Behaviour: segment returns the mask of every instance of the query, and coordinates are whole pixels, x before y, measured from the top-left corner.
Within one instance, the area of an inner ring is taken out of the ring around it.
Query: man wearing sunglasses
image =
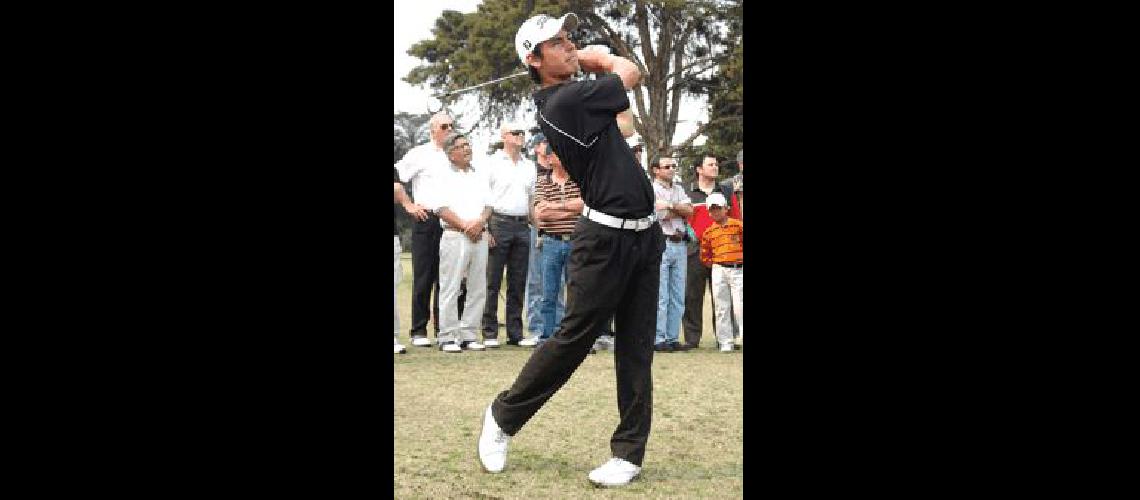
[[[661,260],[656,327],[655,350],[659,352],[687,351],[688,346],[678,342],[685,303],[687,254],[685,218],[691,216],[693,212],[690,198],[682,187],[674,183],[677,162],[674,158],[662,157],[650,165],[654,175],[653,187],[656,199],[655,204],[656,213],[667,241]]]
[[[583,211],[575,226],[568,259],[566,314],[551,338],[536,348],[509,389],[500,393],[484,411],[483,428],[478,441],[478,456],[485,471],[499,473],[506,467],[509,442],[536,413],[561,388],[583,361],[612,316],[615,320],[615,368],[619,422],[610,440],[611,459],[589,473],[587,478],[597,486],[623,486],[639,475],[651,426],[653,385],[651,374],[661,256],[666,242],[654,215],[654,190],[618,127],[616,116],[630,107],[627,91],[640,81],[641,73],[633,61],[600,51],[577,49],[568,36],[578,25],[577,15],[567,14],[559,19],[540,14],[525,21],[516,33],[515,46],[518,56],[539,88],[533,95],[538,124],[569,176],[581,189]],[[594,80],[572,80],[579,71],[603,74]]]
[[[498,297],[506,268],[505,327],[508,345],[518,345],[524,335],[522,318],[531,244],[529,221],[531,201],[536,180],[536,166],[521,154],[527,128],[514,122],[501,125],[500,131],[503,147],[484,162],[490,182],[493,213],[491,217],[489,229],[495,244],[490,250],[486,271],[486,298],[482,321],[483,336],[487,347],[499,347]]]
[[[437,340],[440,330],[439,291],[439,247],[443,231],[435,211],[440,205],[440,178],[451,163],[443,149],[444,139],[453,132],[454,122],[448,114],[440,112],[432,116],[429,122],[431,140],[410,150],[396,165],[400,181],[410,185],[414,202],[410,200],[403,204],[404,209],[413,218],[412,241],[413,288],[411,302],[411,324],[410,333],[412,346],[431,347],[433,343],[426,337],[430,303]],[[433,304],[430,299],[434,288],[436,297]],[[462,299],[457,313],[462,314]]]

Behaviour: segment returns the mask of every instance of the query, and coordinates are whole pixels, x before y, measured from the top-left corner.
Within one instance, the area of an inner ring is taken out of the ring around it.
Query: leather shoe
[[[673,348],[672,344],[664,342],[660,343],[656,343],[653,349],[658,352],[672,352]]]
[[[689,344],[685,344],[675,341],[670,344],[674,352],[683,352],[688,350],[691,348],[687,345]]]

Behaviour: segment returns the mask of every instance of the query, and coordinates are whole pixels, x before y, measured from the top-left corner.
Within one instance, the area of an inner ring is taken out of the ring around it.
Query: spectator
[[[562,320],[563,312],[557,311],[556,305],[564,287],[571,241],[576,223],[581,215],[583,204],[579,187],[569,176],[558,157],[552,150],[548,150],[546,160],[552,168],[550,175],[539,179],[536,185],[534,211],[542,241],[543,293],[542,312],[543,330],[538,340],[526,339],[519,345],[538,345],[550,338]]]
[[[529,264],[530,232],[527,225],[536,177],[534,165],[520,154],[527,129],[523,126],[507,123],[499,129],[505,147],[488,160],[486,169],[490,184],[493,213],[490,222],[490,231],[496,244],[490,251],[486,281],[487,285],[485,306],[482,322],[484,339],[493,345],[498,345],[498,297],[505,267],[507,280],[506,293],[505,322],[508,344],[517,345],[523,338],[523,326],[522,322],[523,302]]]
[[[478,351],[486,347],[478,342],[477,331],[484,300],[488,246],[495,240],[485,237],[486,223],[491,214],[489,184],[486,175],[471,168],[472,148],[466,137],[460,134],[451,134],[445,138],[444,147],[450,162],[450,169],[441,177],[440,188],[443,201],[437,211],[443,232],[440,244],[441,322],[440,349],[445,352],[460,352],[464,349]],[[459,294],[460,281],[465,278],[468,282],[468,291],[462,317],[457,314],[456,300]]]
[[[685,351],[689,348],[678,341],[681,318],[683,313],[686,282],[686,236],[685,217],[691,216],[693,211],[689,198],[682,187],[673,183],[677,161],[666,156],[651,163],[654,174],[655,211],[667,241],[661,258],[655,345],[655,350],[661,352]]]
[[[436,297],[432,308],[437,340],[440,332],[439,297],[439,250],[442,233],[440,222],[434,211],[439,207],[438,178],[448,169],[449,161],[443,151],[443,140],[453,129],[454,123],[449,114],[440,112],[430,118],[431,140],[410,150],[396,165],[401,182],[410,183],[414,202],[409,201],[402,206],[413,219],[412,248],[413,282],[410,335],[413,346],[427,347],[432,345],[427,336],[427,327],[431,295],[434,287]]]
[[[697,348],[702,337],[703,321],[703,307],[706,290],[711,288],[711,279],[710,270],[701,263],[699,255],[699,241],[704,231],[712,222],[705,204],[706,198],[716,190],[728,199],[732,195],[731,190],[722,185],[718,185],[716,181],[719,171],[718,158],[711,154],[704,154],[695,166],[696,180],[687,192],[693,204],[693,214],[687,219],[695,238],[689,242],[688,250],[687,277],[684,313],[682,321],[686,343],[691,348]],[[738,217],[738,213],[732,212],[729,216]],[[715,311],[716,300],[713,296],[713,306]]]
[[[633,152],[639,166],[640,168],[643,164],[643,159],[644,145],[639,142],[631,148]],[[654,177],[650,169],[647,169],[646,172],[648,177],[651,179]]]
[[[743,220],[743,150],[741,149],[736,157],[738,173],[729,179],[725,180],[722,184],[730,189],[733,194],[733,198],[731,199],[732,205],[736,208],[735,212],[739,220],[742,224]]]
[[[537,232],[537,223],[532,211],[530,219],[531,243],[529,247],[529,254],[528,275],[526,293],[527,329],[531,340],[523,339],[519,344],[533,346],[541,336],[543,331],[542,303],[543,299],[543,292],[542,241]],[[531,142],[533,146],[534,159],[537,166],[536,173],[536,179],[549,178],[550,170],[547,160],[548,142],[540,131],[535,135]],[[556,316],[560,317],[564,314],[565,300],[565,292],[560,287],[556,307]]]
[[[400,323],[396,298],[398,285],[401,279],[402,271],[400,263],[400,256],[402,251],[397,223],[395,203],[405,205],[411,203],[402,185],[399,181],[398,171],[394,168],[394,219],[393,223],[394,235],[394,276],[393,295],[394,303],[393,307],[394,329],[394,354],[401,354],[406,353],[406,347],[400,343],[399,339]]]
[[[734,335],[729,315],[731,311],[742,340],[743,236],[743,227],[740,221],[728,217],[726,213],[726,199],[719,193],[714,193],[706,199],[709,214],[713,221],[701,236],[701,260],[704,265],[711,267],[711,275],[715,314],[715,332],[721,352],[731,352],[734,347]]]

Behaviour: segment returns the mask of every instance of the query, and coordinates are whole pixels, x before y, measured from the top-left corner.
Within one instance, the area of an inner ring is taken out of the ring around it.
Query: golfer
[[[583,215],[576,223],[568,261],[566,313],[553,337],[535,350],[509,389],[499,394],[486,409],[477,451],[484,469],[495,474],[505,469],[510,438],[560,389],[586,357],[598,334],[604,331],[611,316],[615,317],[615,365],[619,423],[610,440],[611,459],[587,475],[598,486],[624,486],[640,473],[652,421],[652,365],[661,256],[665,246],[664,235],[654,216],[654,191],[626,142],[614,117],[630,106],[626,92],[640,80],[640,72],[632,61],[599,51],[578,51],[567,35],[578,23],[577,15],[567,14],[557,19],[542,14],[528,19],[515,34],[516,52],[540,89],[533,94],[539,126],[572,179],[582,189]],[[571,81],[577,71],[605,74],[595,80]]]

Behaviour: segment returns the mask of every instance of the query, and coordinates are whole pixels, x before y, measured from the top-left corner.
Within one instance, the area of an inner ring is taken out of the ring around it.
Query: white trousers
[[[398,307],[396,298],[397,294],[398,285],[401,279],[402,271],[400,260],[402,249],[400,242],[399,236],[394,236],[394,264],[393,307],[394,329],[394,344],[399,344],[398,340],[400,328],[400,323],[398,315]]]
[[[733,330],[729,313],[733,315],[739,330],[739,334],[742,340],[744,335],[742,298],[743,290],[743,268],[730,268],[714,264],[711,270],[712,290],[715,300],[715,327],[718,344],[733,343]]]
[[[477,333],[480,329],[487,294],[486,273],[488,254],[488,244],[485,232],[478,242],[473,242],[465,235],[459,231],[444,230],[440,241],[439,258],[439,276],[440,286],[439,297],[440,331],[438,335],[438,342],[459,341],[475,341],[479,338]],[[462,319],[459,318],[457,301],[459,296],[461,281],[466,277],[466,297]]]

